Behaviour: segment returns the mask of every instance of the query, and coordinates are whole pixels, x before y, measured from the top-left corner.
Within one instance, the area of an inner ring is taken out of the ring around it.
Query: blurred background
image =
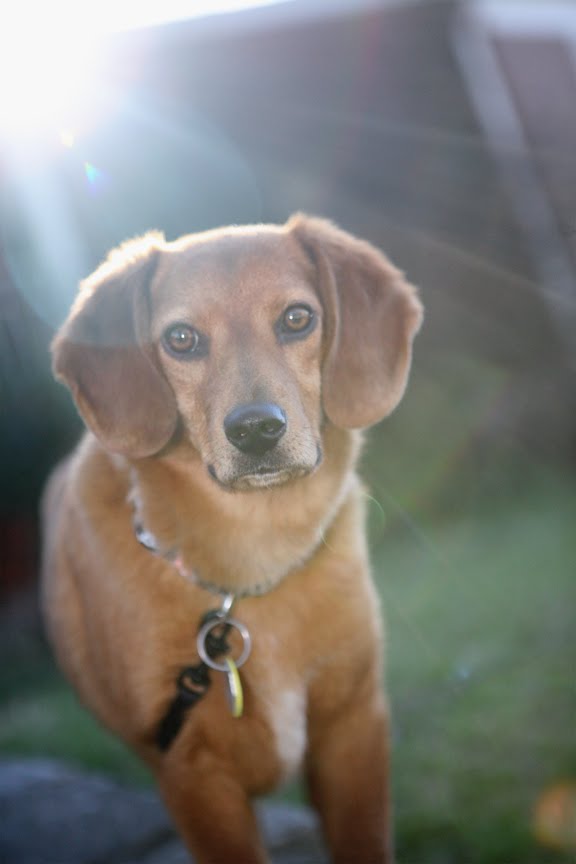
[[[53,667],[39,624],[36,596],[39,550],[38,501],[47,473],[81,433],[68,393],[51,379],[48,346],[82,279],[118,242],[151,228],[163,229],[168,237],[229,223],[282,221],[296,209],[324,216],[382,247],[420,289],[426,311],[408,394],[396,413],[370,434],[363,471],[371,489],[370,526],[375,574],[384,600],[389,637],[388,676],[394,719],[394,775],[399,861],[414,864],[551,864],[576,860],[576,542],[574,477],[576,465],[576,8],[573,3],[538,0],[419,2],[381,0],[285,0],[277,2],[101,2],[87,13],[85,4],[18,2],[0,12],[0,750],[4,754],[52,755],[146,784],[144,771],[85,715]]]

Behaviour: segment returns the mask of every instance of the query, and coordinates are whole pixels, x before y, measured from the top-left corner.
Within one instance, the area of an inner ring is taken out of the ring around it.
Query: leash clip
[[[197,647],[198,653],[201,659],[206,665],[215,670],[223,672],[228,672],[229,666],[227,662],[219,662],[213,658],[206,644],[207,640],[214,629],[223,625],[237,630],[242,640],[242,648],[240,654],[234,661],[236,668],[241,668],[249,657],[251,651],[252,643],[250,633],[244,624],[236,619],[223,614],[219,614],[207,619],[200,629],[197,636]]]
[[[202,662],[207,667],[225,673],[227,695],[233,718],[242,717],[244,703],[243,688],[238,670],[244,665],[251,652],[251,638],[248,630],[243,623],[229,615],[236,599],[232,593],[224,596],[221,608],[208,613],[197,635],[197,650]],[[230,629],[237,629],[242,641],[242,646],[239,656],[235,659],[227,656],[230,646],[227,640]],[[224,655],[223,661],[219,662],[216,658]],[[214,632],[216,628],[220,628],[220,633]]]

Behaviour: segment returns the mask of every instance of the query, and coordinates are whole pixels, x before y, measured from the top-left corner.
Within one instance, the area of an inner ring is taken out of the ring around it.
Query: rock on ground
[[[177,838],[166,812],[154,791],[128,787],[106,777],[73,769],[56,761],[32,759],[0,761],[0,864],[190,864],[190,858]],[[273,864],[325,864],[326,860],[319,839],[314,815],[306,808],[286,804],[264,803],[258,808],[260,824]]]

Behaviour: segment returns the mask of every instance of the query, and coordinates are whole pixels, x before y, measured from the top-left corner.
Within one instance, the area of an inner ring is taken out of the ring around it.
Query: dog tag
[[[225,663],[227,668],[226,673],[227,694],[232,716],[236,718],[242,717],[244,704],[243,695],[243,689],[238,669],[236,664],[231,658],[225,658]]]

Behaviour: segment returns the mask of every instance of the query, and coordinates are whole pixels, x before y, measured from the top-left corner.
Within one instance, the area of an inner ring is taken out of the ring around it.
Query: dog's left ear
[[[341,230],[326,220],[296,214],[286,223],[286,229],[294,234],[314,261],[317,273],[317,289],[324,309],[326,342],[323,369],[323,407],[330,421],[341,428],[359,428],[371,426],[389,414],[402,398],[410,369],[412,341],[421,324],[423,312],[415,290],[383,254],[371,245]]]
[[[148,339],[149,325],[148,288],[157,266],[162,237],[156,234],[150,234],[126,244],[114,251],[96,271],[82,283],[80,292],[68,318],[56,336],[52,345],[54,373],[71,391],[78,409],[87,425],[107,449],[136,458],[154,454],[167,444],[175,431],[178,414],[172,390],[157,368]]]

